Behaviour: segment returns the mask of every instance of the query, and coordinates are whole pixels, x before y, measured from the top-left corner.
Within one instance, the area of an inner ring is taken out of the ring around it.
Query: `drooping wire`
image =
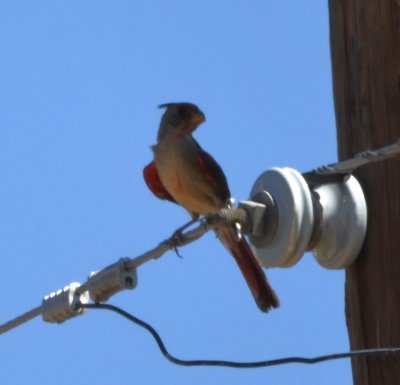
[[[242,362],[219,360],[188,360],[180,359],[172,355],[167,349],[159,334],[151,325],[118,307],[110,304],[79,304],[79,308],[108,310],[116,313],[147,330],[154,338],[163,356],[169,361],[177,365],[186,366],[211,366],[237,368],[257,368],[275,366],[287,364],[315,364],[327,361],[364,356],[389,355],[400,353],[400,347],[356,350],[346,352],[330,354],[309,358],[303,357],[288,357],[276,359],[250,362]]]

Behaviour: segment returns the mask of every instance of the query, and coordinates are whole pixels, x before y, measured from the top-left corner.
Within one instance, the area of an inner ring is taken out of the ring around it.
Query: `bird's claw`
[[[178,230],[174,232],[171,238],[170,237],[171,249],[175,252],[178,257],[182,259],[183,258],[180,254],[178,250],[178,248],[181,244],[182,238],[182,232],[179,228]]]
[[[173,247],[173,249],[177,256],[181,259],[183,259],[183,258],[180,254],[177,247]]]
[[[178,251],[178,247],[181,246],[184,237],[183,232],[185,230],[191,226],[195,223],[199,221],[198,217],[196,216],[192,218],[192,220],[176,230],[173,234],[169,240],[169,242],[171,245],[171,249],[175,251],[175,252],[179,258],[182,258]]]

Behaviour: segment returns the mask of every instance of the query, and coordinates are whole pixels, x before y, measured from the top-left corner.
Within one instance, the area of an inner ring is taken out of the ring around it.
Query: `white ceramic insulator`
[[[316,245],[313,250],[316,259],[324,267],[332,269],[339,269],[348,267],[356,258],[362,246],[365,237],[367,221],[367,208],[366,203],[362,189],[355,177],[351,176],[345,182],[318,186],[314,191],[318,193],[320,203],[322,207],[322,212],[319,238]]]
[[[256,181],[251,192],[251,198],[266,190],[272,197],[275,206],[268,208],[274,210],[277,218],[269,233],[268,223],[264,226],[266,230],[265,238],[266,242],[258,242],[262,247],[251,245],[263,267],[289,267],[297,263],[304,253],[311,249],[318,262],[326,268],[335,269],[345,268],[356,258],[361,248],[365,236],[367,221],[367,207],[362,189],[358,181],[352,176],[341,182],[322,185],[311,191],[302,175],[294,169],[286,168],[274,168],[263,173]]]
[[[313,228],[313,205],[311,195],[307,184],[301,174],[295,170],[290,168],[274,168],[265,172],[258,178],[253,187],[251,193],[251,197],[262,191],[266,191],[273,197],[278,217],[277,226],[274,237],[267,248],[254,248],[257,255],[262,265],[266,267],[289,267],[297,263],[306,249],[309,243]]]

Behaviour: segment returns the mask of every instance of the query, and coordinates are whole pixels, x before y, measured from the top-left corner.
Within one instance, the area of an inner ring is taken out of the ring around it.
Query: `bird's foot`
[[[183,258],[180,254],[178,250],[178,248],[182,243],[182,241],[183,237],[181,232],[177,231],[176,230],[169,240],[169,242],[171,246],[171,250],[173,250],[179,258]]]
[[[176,230],[171,237],[170,240],[172,250],[174,250],[176,254],[179,258],[183,258],[182,257],[179,253],[178,248],[182,243],[183,237],[184,239],[183,233],[184,231],[198,221],[198,218],[193,218],[193,219],[181,227]]]
[[[178,239],[182,238],[183,234],[183,231],[190,227],[191,226],[198,221],[198,218],[193,218],[193,219],[184,225],[179,228],[174,232],[173,237],[180,238]]]

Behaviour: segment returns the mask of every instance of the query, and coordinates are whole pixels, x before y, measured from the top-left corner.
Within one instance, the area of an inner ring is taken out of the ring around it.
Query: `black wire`
[[[166,348],[159,334],[152,326],[120,308],[116,306],[108,304],[79,304],[77,308],[94,309],[100,309],[113,311],[149,331],[156,341],[159,348],[166,359],[175,364],[183,366],[216,366],[238,368],[254,368],[265,367],[296,363],[303,364],[314,364],[326,361],[355,357],[359,356],[386,355],[400,353],[400,348],[387,348],[369,349],[357,350],[346,352],[319,356],[311,358],[297,357],[289,357],[277,359],[251,362],[240,362],[220,360],[182,360],[171,355]]]

